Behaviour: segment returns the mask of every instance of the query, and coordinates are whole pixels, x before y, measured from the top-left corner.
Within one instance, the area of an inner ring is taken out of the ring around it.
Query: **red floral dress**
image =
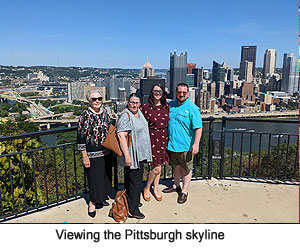
[[[156,106],[152,107],[149,103],[145,103],[141,108],[143,114],[148,123],[151,143],[152,153],[152,161],[149,165],[156,166],[164,164],[169,163],[169,157],[167,151],[168,140],[168,136],[167,129],[168,131],[169,113],[169,108],[168,104],[164,109],[163,106]]]

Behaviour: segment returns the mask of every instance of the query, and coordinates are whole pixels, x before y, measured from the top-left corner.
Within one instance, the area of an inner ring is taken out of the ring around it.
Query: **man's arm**
[[[202,134],[202,128],[198,128],[197,130],[196,128],[195,134],[195,138],[194,143],[191,149],[193,155],[197,154],[199,151],[199,145]]]

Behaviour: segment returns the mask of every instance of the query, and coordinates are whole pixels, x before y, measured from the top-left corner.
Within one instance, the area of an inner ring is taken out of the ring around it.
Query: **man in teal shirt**
[[[180,205],[187,201],[188,191],[192,176],[193,160],[194,155],[198,153],[199,149],[199,145],[202,133],[202,121],[199,107],[198,107],[188,99],[188,85],[184,83],[180,83],[176,88],[176,99],[169,103],[170,111],[169,116],[170,118],[168,126],[168,136],[169,138],[168,147],[170,158],[170,165],[174,166],[174,184],[170,187],[164,189],[163,192],[166,193],[177,192],[179,195],[177,201]],[[179,184],[180,183],[180,179],[182,179],[182,190]]]

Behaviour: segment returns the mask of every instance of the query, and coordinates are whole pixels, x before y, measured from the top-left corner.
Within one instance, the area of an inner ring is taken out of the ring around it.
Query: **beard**
[[[179,103],[182,103],[188,99],[184,97],[178,97],[176,98]]]

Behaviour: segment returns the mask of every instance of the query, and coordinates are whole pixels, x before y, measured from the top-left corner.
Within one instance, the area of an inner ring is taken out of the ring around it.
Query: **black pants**
[[[91,158],[90,159],[90,168],[85,168],[85,169],[87,176],[89,191],[90,196],[90,200],[95,203],[101,203],[108,199],[107,196],[111,193],[112,189],[111,174],[111,165],[112,161],[111,156],[110,154],[103,157]]]
[[[140,168],[138,169],[130,169],[130,167],[125,167],[124,184],[128,198],[129,211],[131,215],[136,215],[140,214],[140,212],[138,206],[140,202],[141,190],[142,184],[143,172],[144,162],[139,162]]]

